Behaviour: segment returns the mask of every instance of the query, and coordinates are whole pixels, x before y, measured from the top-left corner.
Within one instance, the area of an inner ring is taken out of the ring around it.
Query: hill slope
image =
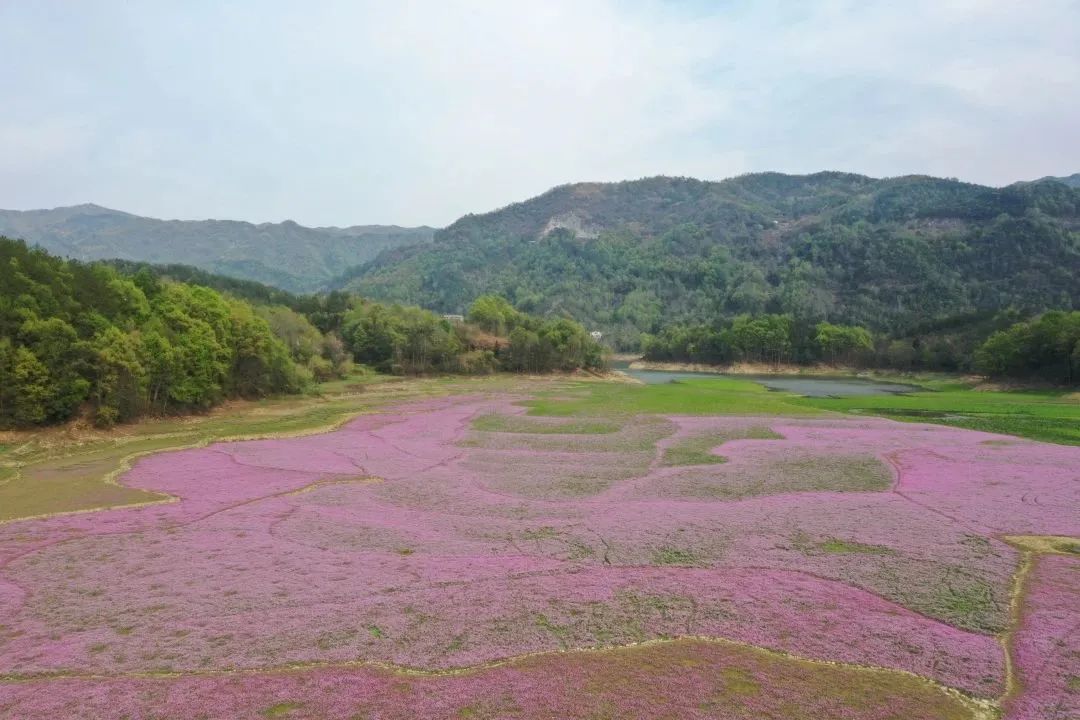
[[[671,322],[706,321],[739,313],[789,312],[799,316],[862,324],[876,330],[895,332],[925,320],[1014,306],[1024,309],[1080,307],[1080,192],[1059,183],[1035,183],[999,189],[922,176],[881,179],[831,172],[802,176],[771,173],[748,175],[719,182],[663,177],[608,184],[590,183],[561,186],[530,200],[481,215],[468,215],[436,234],[433,245],[392,249],[340,279],[336,285],[384,299],[412,302],[457,313],[481,292],[500,292],[528,312],[568,313],[627,345]]]
[[[1047,176],[1041,179],[1041,181],[1054,181],[1062,183],[1073,188],[1080,188],[1080,173],[1074,173],[1073,175],[1057,177],[1053,176]]]
[[[344,269],[373,259],[381,250],[431,241],[432,228],[403,228],[395,226],[356,226],[344,228],[308,228],[293,222],[253,224],[245,222],[215,220],[193,221],[167,221],[143,217],[88,204],[49,210],[16,211],[0,210],[0,234],[24,239],[57,254],[83,260],[115,258],[156,263],[183,263],[218,273],[267,283],[292,291],[310,291],[318,289]]]

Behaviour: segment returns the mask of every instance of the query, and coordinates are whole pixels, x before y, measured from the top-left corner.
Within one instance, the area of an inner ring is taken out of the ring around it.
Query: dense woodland
[[[870,333],[865,328],[821,323],[811,326],[794,321],[791,316],[768,314],[759,316],[742,315],[720,325],[671,326],[658,336],[646,336],[643,340],[643,351],[646,359],[660,361],[675,361],[722,365],[738,362],[762,363],[771,365],[820,363],[849,366],[873,364],[874,344]]]
[[[0,427],[25,427],[62,422],[85,415],[104,427],[142,415],[200,411],[231,397],[252,398],[305,391],[315,381],[345,376],[355,360],[381,371],[399,373],[452,372],[480,373],[502,369],[541,372],[601,367],[601,350],[580,325],[565,319],[542,320],[526,316],[490,297],[478,302],[479,316],[488,324],[453,323],[420,308],[375,303],[342,293],[303,297],[214,276],[192,276],[195,285],[172,279],[166,270],[144,266],[134,267],[63,260],[14,240],[0,238]],[[492,325],[486,306],[496,306],[503,319]]]
[[[673,325],[658,335],[644,337],[643,348],[645,359],[723,365],[740,362],[861,367],[904,371],[943,370],[980,373],[989,377],[1072,385],[1080,383],[1080,312],[1051,311],[1026,321],[1015,322],[1015,313],[1003,313],[991,319],[971,318],[962,326],[948,325],[911,338],[876,337],[866,328],[825,323],[807,324],[787,315],[738,316],[731,321],[710,325]]]
[[[202,410],[230,397],[254,397],[302,390],[311,377],[250,303],[221,295],[211,289],[161,280],[146,272],[129,277],[108,266],[64,261],[16,241],[0,240],[0,426],[25,426],[66,421],[87,408],[97,424],[107,425],[143,414]]]
[[[258,283],[214,274],[184,265],[161,266],[112,260],[112,264],[130,273],[147,273],[208,287],[250,301],[258,306],[273,305],[308,319],[313,326],[330,338],[340,338],[356,361],[383,372],[404,373],[443,372],[471,373],[504,370],[524,372],[568,371],[580,368],[599,369],[604,365],[603,348],[589,337],[581,325],[565,317],[538,318],[519,311],[498,295],[481,296],[470,304],[466,323],[449,322],[431,312],[412,306],[374,302],[339,290],[319,295],[297,295]]]
[[[673,325],[710,325],[742,315],[786,315],[805,328],[822,323],[862,326],[882,337],[917,339],[931,323],[962,325],[974,317],[984,324],[1012,309],[1022,318],[1052,309],[1080,308],[1080,192],[1056,180],[993,188],[928,177],[907,177],[881,180],[836,172],[797,177],[767,172],[714,183],[682,178],[653,178],[623,183],[568,185],[492,213],[467,216],[436,234],[434,244],[390,251],[341,279],[341,284],[366,296],[418,304],[447,312],[462,312],[476,295],[500,293],[522,311],[542,315],[568,315],[605,334],[617,350],[637,350],[642,333],[657,336]]]
[[[1017,323],[990,336],[975,352],[975,369],[992,377],[1027,379],[1037,378],[1056,383],[1072,385],[1080,384],[1080,311],[1067,312],[1053,311],[1030,321]]]

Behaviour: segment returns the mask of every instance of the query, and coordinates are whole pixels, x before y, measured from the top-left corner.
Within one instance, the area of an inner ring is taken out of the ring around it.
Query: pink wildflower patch
[[[1006,703],[1006,719],[1011,720],[1036,720],[1080,717],[1080,620],[1077,609],[1080,605],[1080,557],[1045,555],[1036,558],[1028,578],[1021,623],[1013,639],[1018,674],[1019,694]]]
[[[165,678],[56,679],[0,685],[0,716],[115,719],[135,717],[342,720],[373,718],[388,720],[487,718],[520,718],[524,720],[606,718],[732,720],[827,718],[838,720],[971,720],[970,704],[914,677],[857,668],[815,665],[723,643],[678,641],[595,653],[572,653],[530,657],[501,666],[452,675],[401,674],[369,667],[320,669]]]
[[[109,717],[114,701],[130,715],[192,715],[190,694],[221,692],[226,716],[251,717],[277,704],[282,717],[348,717],[366,702],[357,687],[392,699],[374,707],[379,717],[399,717],[414,702],[437,718],[506,694],[525,718],[572,702],[571,687],[552,681],[541,699],[522,689],[536,678],[520,669],[484,672],[482,680],[415,680],[416,692],[385,693],[408,679],[357,668],[231,677],[212,673],[260,671],[292,664],[376,662],[428,670],[468,667],[537,652],[613,646],[678,636],[722,637],[801,657],[907,671],[988,699],[1004,690],[1005,661],[996,637],[1009,626],[1009,590],[1019,553],[996,537],[1003,533],[1080,535],[1075,509],[1080,450],[1025,442],[989,446],[986,434],[869,419],[645,418],[575,435],[556,432],[572,425],[503,423],[515,432],[476,430],[473,418],[521,412],[506,399],[464,397],[419,403],[355,421],[332,433],[300,438],[219,444],[144,458],[122,479],[129,485],[172,494],[178,502],[0,525],[0,710]],[[1040,607],[1016,639],[1022,667],[1076,616],[1045,577],[1031,601]],[[664,450],[688,437],[718,436],[724,463],[666,466]],[[1045,689],[1030,681],[1034,699],[1068,685],[1069,651],[1062,653]],[[612,698],[610,712],[650,717],[653,701]],[[705,718],[712,688],[686,689]],[[144,673],[196,673],[173,681],[137,677]],[[460,703],[419,699],[444,692]],[[869,709],[835,717],[879,717]],[[58,672],[85,679],[40,680]],[[476,716],[501,712],[479,704]],[[729,492],[697,492],[708,484]]]

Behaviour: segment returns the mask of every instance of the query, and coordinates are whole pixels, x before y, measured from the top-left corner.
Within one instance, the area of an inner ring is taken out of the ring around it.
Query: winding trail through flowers
[[[991,717],[999,706],[1014,720],[1075,716],[1080,588],[1079,450],[956,429],[867,418],[673,417],[622,420],[614,432],[578,435],[552,432],[556,420],[534,419],[543,432],[478,431],[471,424],[484,415],[522,416],[517,397],[490,395],[433,399],[358,418],[325,435],[223,443],[141,457],[118,481],[177,499],[171,502],[0,524],[0,717],[261,717],[548,717],[577,706],[613,716],[658,717],[677,701],[684,717],[751,717],[820,700],[817,717],[870,719],[908,703],[904,717]],[[703,436],[716,437],[723,464],[664,465],[667,448]],[[835,683],[843,675],[860,693],[841,702]],[[763,427],[778,438],[747,437]]]

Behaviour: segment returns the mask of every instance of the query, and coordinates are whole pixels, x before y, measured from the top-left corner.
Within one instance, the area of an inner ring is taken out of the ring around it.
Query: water
[[[661,384],[686,379],[706,379],[712,377],[719,377],[753,381],[769,389],[789,392],[808,397],[840,397],[864,395],[900,394],[916,391],[914,386],[857,378],[843,378],[783,375],[728,375],[720,373],[667,371],[630,369],[627,364],[618,363],[615,368],[647,384]]]

